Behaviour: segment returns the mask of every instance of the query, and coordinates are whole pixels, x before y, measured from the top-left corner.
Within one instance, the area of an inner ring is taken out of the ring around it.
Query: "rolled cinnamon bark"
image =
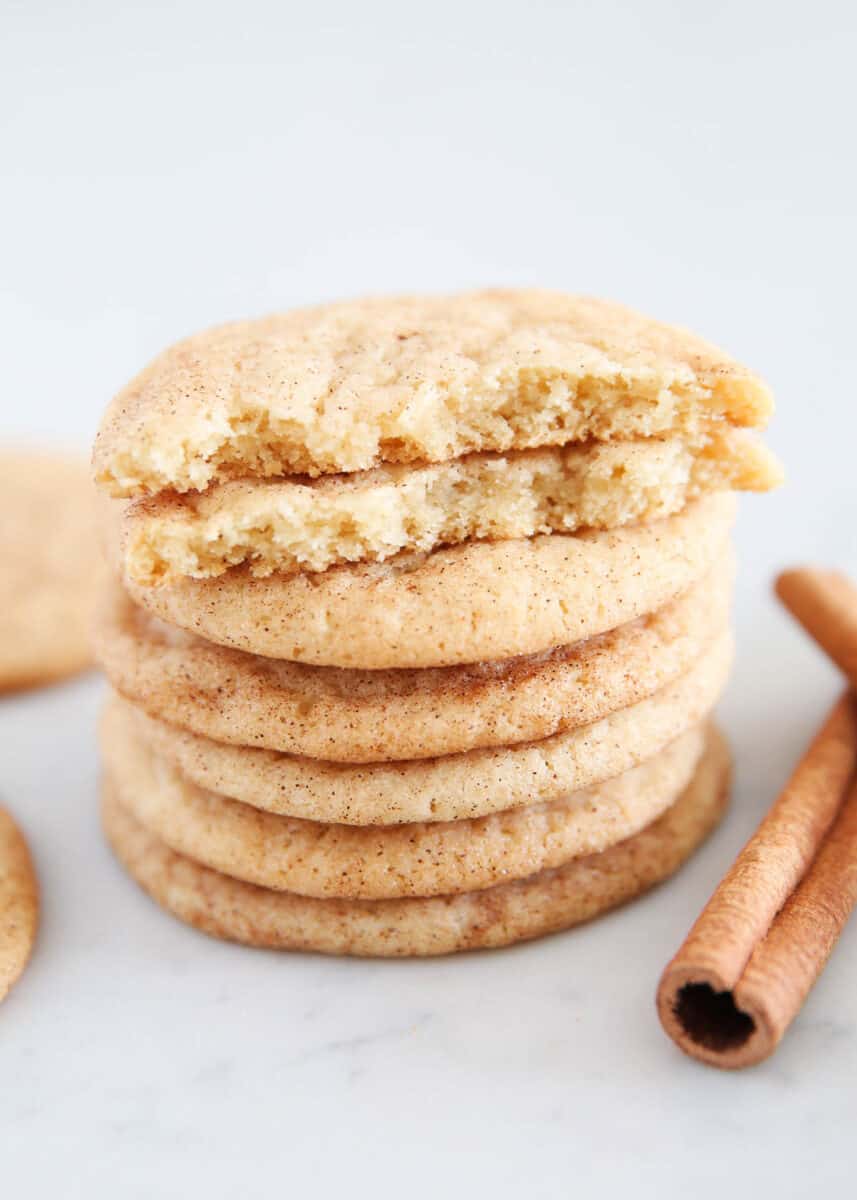
[[[857,687],[857,589],[845,575],[835,571],[807,568],[785,571],[776,579],[775,589],[779,597],[792,614]]]
[[[704,1062],[723,1068],[738,1068],[758,1063],[773,1052],[820,972],[841,929],[857,899],[857,790],[842,804],[857,766],[857,704],[849,691],[837,702],[783,791],[720,885],[662,976],[657,995],[658,1014],[665,1030],[683,1051]]]
[[[35,938],[38,919],[38,885],[26,841],[9,814],[0,807],[0,1002],[16,981],[27,963]]]

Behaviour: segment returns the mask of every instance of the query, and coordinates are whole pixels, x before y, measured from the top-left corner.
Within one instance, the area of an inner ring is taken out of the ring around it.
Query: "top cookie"
[[[374,298],[321,306],[224,326],[191,337],[164,352],[118,395],[109,408],[96,441],[94,463],[97,482],[118,497],[205,488],[211,481],[240,476],[317,475],[370,469],[384,462],[440,462],[476,451],[502,451],[597,439],[704,434],[714,421],[762,428],[772,411],[772,395],[756,375],[698,337],[609,302],[536,290],[490,290],[451,296]]]

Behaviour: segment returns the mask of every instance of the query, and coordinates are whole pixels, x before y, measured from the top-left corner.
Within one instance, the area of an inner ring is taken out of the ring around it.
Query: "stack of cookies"
[[[726,804],[730,756],[709,717],[730,670],[733,491],[773,487],[780,469],[750,430],[764,426],[773,405],[758,377],[700,339],[605,302],[532,291],[491,291],[448,297],[401,297],[329,305],[214,329],[168,349],[125,389],[109,408],[94,450],[101,525],[112,577],[98,619],[98,654],[113,687],[102,725],[105,832],[129,872],[163,906],[206,932],[258,945],[366,955],[422,955],[506,944],[570,926],[636,895],[674,871],[712,829]]]

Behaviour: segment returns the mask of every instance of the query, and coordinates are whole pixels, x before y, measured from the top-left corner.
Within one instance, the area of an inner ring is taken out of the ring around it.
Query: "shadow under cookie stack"
[[[208,331],[165,351],[114,400],[94,449],[101,527],[113,578],[101,603],[96,650],[113,688],[101,726],[106,837],[132,876],[167,910],[208,933],[255,945],[358,955],[427,955],[508,944],[572,926],[643,892],[675,870],[715,826],[727,801],[730,756],[710,717],[730,671],[733,491],[769,489],[780,479],[777,464],[749,430],[766,425],[771,395],[756,376],[704,341],[609,303],[543,292],[492,291],[447,297],[400,297],[329,305]]]

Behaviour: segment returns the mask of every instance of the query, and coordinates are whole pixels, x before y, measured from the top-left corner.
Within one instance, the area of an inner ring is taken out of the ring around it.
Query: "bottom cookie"
[[[512,944],[573,926],[634,898],[676,871],[718,823],[727,805],[731,759],[723,737],[715,734],[692,781],[676,803],[662,817],[635,836],[603,852],[574,860],[564,867],[480,891],[455,896],[369,901],[318,899],[277,892],[231,879],[170,850],[122,808],[109,784],[104,787],[103,826],[113,850],[142,888],[175,916],[208,934],[254,946],[362,956],[428,956]]]

